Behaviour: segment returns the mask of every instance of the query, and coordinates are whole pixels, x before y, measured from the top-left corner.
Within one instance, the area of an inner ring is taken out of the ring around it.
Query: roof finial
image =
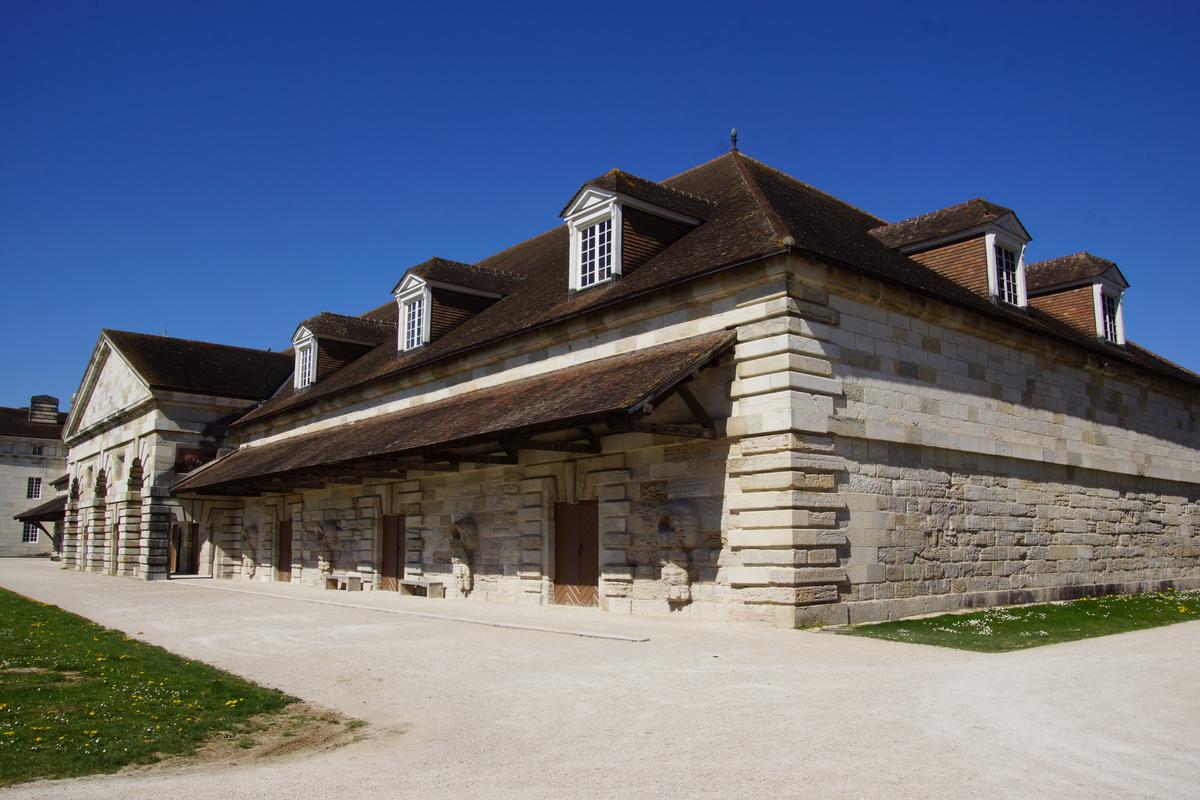
[[[732,128],[730,134],[731,150],[735,152],[738,151],[738,133],[736,128]]]

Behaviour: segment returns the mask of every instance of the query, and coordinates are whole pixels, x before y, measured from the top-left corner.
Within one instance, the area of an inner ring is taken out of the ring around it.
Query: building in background
[[[54,499],[59,493],[52,484],[66,473],[67,450],[62,440],[62,430],[67,414],[59,411],[59,399],[46,395],[31,397],[29,406],[20,408],[0,408],[0,557],[49,555],[54,549],[53,541],[47,531],[53,531],[53,522],[45,529],[37,521],[17,519],[19,515]]]

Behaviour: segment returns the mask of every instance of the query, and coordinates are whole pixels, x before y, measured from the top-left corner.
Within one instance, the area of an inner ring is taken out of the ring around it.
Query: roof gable
[[[873,229],[870,233],[886,245],[906,252],[975,235],[988,225],[994,225],[1025,241],[1031,241],[1031,236],[1012,210],[981,198],[976,198],[962,203]]]
[[[1098,280],[1112,283],[1123,289],[1130,286],[1115,262],[1101,258],[1087,252],[1080,252],[1073,254],[1054,258],[1031,264],[1026,266],[1027,284],[1030,292],[1056,290]]]
[[[64,438],[70,437],[120,413],[142,404],[152,398],[152,393],[148,384],[113,345],[106,334],[102,333],[86,368],[80,389],[68,417]]]

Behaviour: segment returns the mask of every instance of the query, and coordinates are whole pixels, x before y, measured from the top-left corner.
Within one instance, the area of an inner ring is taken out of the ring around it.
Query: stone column
[[[140,549],[142,514],[142,502],[141,495],[143,480],[143,470],[140,459],[136,458],[131,462],[126,484],[126,497],[118,507],[121,535],[118,545],[116,574],[130,576],[138,575],[138,558]]]
[[[733,557],[723,573],[741,607],[732,616],[790,626],[846,621],[845,607],[836,604],[848,578],[842,564],[847,548],[844,504],[836,492],[838,477],[844,470],[843,460],[835,454],[829,424],[843,389],[832,368],[838,348],[828,340],[839,316],[828,305],[828,294],[788,278],[787,296],[767,303],[764,318],[739,328],[736,351],[737,375],[730,392],[735,404],[727,430],[738,439],[730,453],[726,493],[730,520],[727,541]]]
[[[79,569],[78,557],[79,553],[79,486],[78,479],[73,479],[68,490],[68,499],[66,513],[66,528],[64,534],[62,549],[62,568]]]
[[[173,515],[166,489],[152,485],[143,495],[143,523],[138,558],[138,576],[145,580],[166,579],[168,575],[168,544]]]
[[[89,544],[85,568],[89,571],[104,573],[108,545],[107,526],[107,480],[105,471],[101,469],[97,472],[91,511]]]
[[[551,550],[549,539],[555,482],[553,476],[527,478],[518,482],[520,495],[518,510],[521,560],[518,570],[522,593],[517,602],[533,605],[549,602],[550,583],[548,576],[548,567]]]
[[[622,468],[614,468],[591,473],[588,477],[596,486],[601,554],[600,573],[601,606],[607,610],[624,613],[632,613],[631,593],[633,577],[633,569],[629,562],[629,551],[632,539],[629,529],[629,518],[631,507],[628,497],[628,489],[631,479],[631,470]]]

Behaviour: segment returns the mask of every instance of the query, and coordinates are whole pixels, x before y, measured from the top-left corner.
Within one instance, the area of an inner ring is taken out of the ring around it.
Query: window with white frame
[[[42,485],[42,478],[38,477],[30,477],[27,481],[27,499],[37,499],[41,497]]]
[[[1093,287],[1095,295],[1096,335],[1107,341],[1117,345],[1125,345],[1122,304],[1123,294],[1120,290],[1102,283],[1095,283]]]
[[[425,297],[423,292],[403,302],[404,315],[403,340],[403,350],[411,350],[424,344],[425,322]]]
[[[613,275],[612,218],[608,218],[580,230],[579,235],[579,288],[585,288],[610,279]]]
[[[315,379],[315,367],[316,357],[314,341],[310,340],[296,346],[295,387],[299,389],[311,385]]]
[[[1018,255],[1013,251],[997,243],[994,248],[996,271],[997,294],[1000,300],[1012,305],[1021,306],[1021,298],[1018,269]]]
[[[22,538],[22,543],[28,544],[37,543],[39,533],[39,529],[36,523],[29,522],[25,522],[23,527]]]
[[[1102,314],[1103,332],[1104,338],[1113,343],[1118,343],[1118,333],[1117,316],[1118,302],[1116,298],[1111,295],[1106,293],[1102,293],[1101,304],[1102,302]]]

